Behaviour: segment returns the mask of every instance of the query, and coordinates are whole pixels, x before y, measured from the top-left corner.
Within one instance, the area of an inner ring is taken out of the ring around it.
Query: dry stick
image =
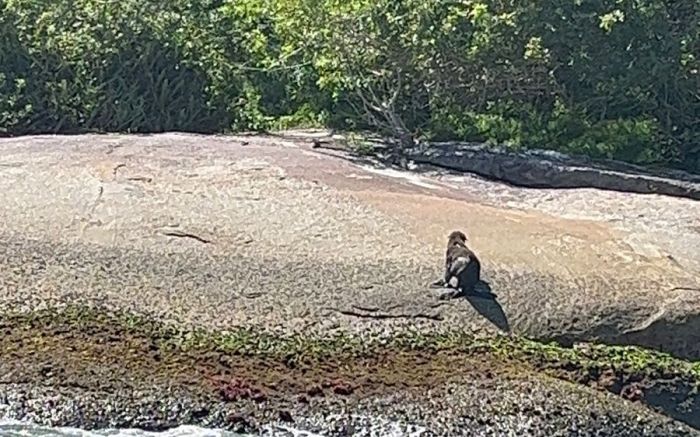
[[[361,318],[368,318],[380,320],[393,319],[426,319],[436,321],[442,321],[443,317],[438,314],[434,315],[430,314],[417,313],[413,314],[393,314],[376,312],[367,314],[350,310],[345,310],[334,308],[326,308],[333,311],[334,311],[343,315]]]
[[[209,244],[212,242],[211,241],[198,236],[194,234],[178,231],[166,231],[168,232],[163,232],[164,235],[172,237],[181,238],[188,238],[193,239],[200,242],[204,244]]]
[[[119,170],[120,169],[126,167],[126,164],[122,163],[120,163],[115,166],[112,171],[114,177],[116,177]]]
[[[352,305],[353,308],[360,311],[369,312],[377,312],[381,310],[381,308],[375,307],[365,307],[358,305]],[[401,305],[395,304],[397,305],[393,305],[388,308],[386,308],[386,311],[390,311],[399,307]]]
[[[684,287],[675,287],[670,290],[675,291],[695,291],[700,292],[700,288]]]

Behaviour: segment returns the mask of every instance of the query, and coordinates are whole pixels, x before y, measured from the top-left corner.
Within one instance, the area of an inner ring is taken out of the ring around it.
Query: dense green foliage
[[[700,171],[700,3],[696,0],[175,0],[0,0],[0,133],[107,131],[149,132],[171,130],[206,132],[276,128],[303,124],[402,131],[429,139],[454,139],[498,142],[513,147],[539,147],[643,163],[665,163]]]

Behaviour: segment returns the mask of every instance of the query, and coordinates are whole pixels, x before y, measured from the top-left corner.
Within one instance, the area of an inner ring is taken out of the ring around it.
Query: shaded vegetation
[[[588,1],[402,0],[243,0],[103,1],[0,0],[0,134],[100,131],[153,132],[172,130],[215,132],[323,125],[345,129],[371,129],[397,138],[397,151],[417,140],[462,140],[494,142],[516,148],[538,147],[647,164],[665,164],[696,171],[700,168],[700,4],[693,0],[592,0]]]

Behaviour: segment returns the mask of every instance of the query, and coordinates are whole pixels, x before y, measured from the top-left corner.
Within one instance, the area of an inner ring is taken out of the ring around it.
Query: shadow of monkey
[[[483,280],[479,280],[475,285],[473,291],[467,291],[451,288],[450,291],[445,292],[439,296],[439,300],[449,300],[464,297],[470,304],[480,315],[488,320],[503,332],[510,333],[511,329],[506,315],[497,299],[498,296],[493,292],[489,283]]]

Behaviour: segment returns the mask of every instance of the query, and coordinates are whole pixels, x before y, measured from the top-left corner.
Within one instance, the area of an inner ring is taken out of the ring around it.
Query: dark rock
[[[634,402],[644,400],[644,392],[643,388],[640,383],[633,383],[628,385],[627,385],[621,389],[620,394],[623,398]]]
[[[227,402],[233,402],[239,400],[250,399],[257,402],[262,402],[267,400],[267,395],[258,388],[252,386],[245,381],[240,379],[233,379],[219,387],[219,393],[222,399]]]
[[[473,173],[487,178],[501,180],[519,186],[535,188],[582,188],[586,187],[647,194],[661,194],[700,200],[700,176],[676,170],[653,170],[613,160],[596,160],[578,156],[574,157],[553,151],[533,150],[518,153],[481,144],[447,142],[449,143],[434,143],[408,152],[410,159],[419,164],[429,164],[453,170]]]
[[[320,386],[316,385],[309,387],[306,392],[307,395],[312,397],[319,396],[323,395],[323,390]]]
[[[209,415],[209,410],[207,407],[203,406],[192,410],[192,417],[195,419],[200,419]]]
[[[333,383],[332,387],[335,394],[344,395],[349,395],[353,393],[354,392],[354,388],[349,384],[345,382],[341,381],[337,381]]]
[[[279,419],[285,422],[291,423],[295,421],[294,420],[291,413],[287,410],[279,410],[278,413]]]
[[[245,415],[241,413],[233,413],[227,416],[227,422],[234,432],[239,433],[245,433],[253,428],[253,426]]]
[[[598,378],[597,384],[606,390],[616,394],[619,394],[622,388],[622,383],[619,375],[616,374],[614,370],[610,369],[605,369]]]
[[[227,421],[231,424],[233,424],[248,423],[248,422],[245,416],[241,413],[232,413],[227,417]]]

